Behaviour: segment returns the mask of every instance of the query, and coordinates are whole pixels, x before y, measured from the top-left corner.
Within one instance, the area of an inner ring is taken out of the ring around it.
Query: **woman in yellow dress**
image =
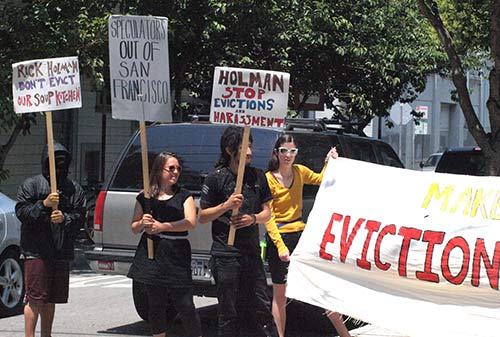
[[[328,158],[337,158],[338,154],[335,148],[331,149],[325,159],[325,165],[319,174],[303,165],[293,163],[299,150],[292,136],[284,133],[276,142],[266,175],[273,198],[271,205],[272,217],[265,225],[268,233],[267,253],[273,286],[273,293],[272,312],[280,337],[284,337],[286,321],[286,287],[288,268],[290,256],[297,244],[305,226],[302,216],[302,192],[304,184],[320,185]],[[339,313],[327,311],[326,313],[340,337],[349,337],[350,335]]]

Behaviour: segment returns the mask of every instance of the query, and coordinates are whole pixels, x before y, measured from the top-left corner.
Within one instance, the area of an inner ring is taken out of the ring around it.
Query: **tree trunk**
[[[453,41],[440,16],[436,2],[432,0],[417,0],[418,6],[421,12],[430,22],[438,34],[444,49],[448,56],[450,63],[452,76],[452,80],[457,90],[460,105],[464,115],[469,131],[478,144],[482,149],[486,159],[486,173],[489,175],[500,175],[500,94],[500,78],[498,66],[500,65],[500,42],[499,38],[500,32],[500,0],[494,0],[492,6],[492,13],[490,19],[490,45],[492,52],[494,66],[490,74],[490,94],[487,104],[489,114],[491,129],[491,133],[486,133],[475,112],[471,101],[467,86],[467,82],[462,63],[456,51]]]

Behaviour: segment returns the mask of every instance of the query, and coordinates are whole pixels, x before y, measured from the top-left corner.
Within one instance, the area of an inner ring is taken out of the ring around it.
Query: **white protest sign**
[[[500,177],[477,177],[446,174],[428,174],[416,171],[393,168],[341,158],[330,162],[298,246],[293,253],[288,276],[287,296],[348,315],[412,337],[429,336],[447,337],[496,336],[500,330],[500,301],[499,282],[500,260]]]
[[[224,67],[215,67],[211,106],[210,122],[220,124],[231,124],[243,126],[268,127],[284,127],[284,119],[287,114],[289,83],[289,74],[282,72]]]
[[[170,89],[169,57],[168,52],[168,18],[148,16],[130,16],[112,15],[109,20],[109,41],[111,88],[112,117],[116,119],[168,122],[172,121]]]
[[[16,113],[27,113],[67,109],[80,108],[82,105],[78,57],[62,57],[57,58],[33,60],[16,63],[12,65],[13,73],[12,81],[14,109]]]

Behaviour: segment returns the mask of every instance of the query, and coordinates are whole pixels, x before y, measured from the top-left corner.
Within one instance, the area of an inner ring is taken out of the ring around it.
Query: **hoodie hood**
[[[54,151],[56,159],[56,175],[58,182],[63,181],[67,178],[72,158],[71,155],[65,147],[61,143],[54,142]],[[42,152],[41,165],[42,163],[42,172],[45,177],[50,181],[49,159],[48,150],[48,145],[45,145]],[[63,165],[57,165],[57,158],[64,156]]]

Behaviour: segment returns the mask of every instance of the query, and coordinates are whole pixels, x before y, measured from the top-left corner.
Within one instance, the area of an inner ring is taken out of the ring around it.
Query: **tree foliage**
[[[213,67],[219,65],[285,71],[291,74],[291,103],[294,99],[293,95],[302,94],[306,97],[317,92],[325,92],[326,102],[331,108],[336,98],[348,104],[341,112],[346,118],[361,120],[365,125],[376,115],[386,115],[389,107],[403,95],[408,102],[424,89],[427,74],[437,70],[444,61],[443,53],[439,51],[436,41],[429,35],[430,27],[420,16],[415,3],[409,0],[387,2],[369,0],[355,1],[316,1],[312,2],[264,0],[259,2],[247,0],[229,2],[210,0],[202,4],[192,1],[170,1],[164,2],[142,1],[139,7],[141,13],[167,16],[170,20],[171,30],[171,63],[176,78],[184,78],[183,85],[198,96],[206,99],[210,98]],[[177,11],[182,4],[184,11]]]
[[[465,2],[457,0],[417,0],[420,11],[427,18],[434,28],[448,57],[452,80],[457,90],[459,103],[463,112],[469,131],[485,154],[488,174],[493,175],[500,175],[500,0],[476,0]],[[490,131],[488,132],[475,113],[467,86],[466,72],[468,68],[476,69],[481,67],[486,68],[489,72],[489,81],[490,87],[487,105],[489,116]]]
[[[60,1],[6,1],[0,4],[0,134],[7,135],[7,140],[4,144],[0,144],[0,181],[6,178],[8,173],[3,167],[8,154],[20,134],[28,134],[31,126],[35,121],[34,114],[26,114],[16,115],[13,110],[12,93],[12,64],[21,61],[36,59],[78,55],[80,66],[89,77],[102,85],[104,57],[103,51],[107,50],[107,21],[111,8],[116,7],[113,2],[75,0],[70,2]]]
[[[13,115],[11,97],[11,63],[38,58],[78,55],[81,67],[98,86],[106,85],[105,80],[108,60],[107,21],[111,13],[164,16],[169,19],[169,39],[171,79],[176,104],[180,104],[181,89],[188,89],[194,96],[210,101],[214,67],[219,65],[285,71],[291,73],[291,107],[295,95],[301,94],[305,97],[323,91],[328,106],[332,107],[337,98],[346,104],[338,112],[339,116],[366,124],[376,115],[385,116],[389,107],[402,96],[409,102],[424,88],[427,74],[439,70],[445,60],[436,39],[432,37],[430,26],[419,14],[415,2],[411,0],[386,1],[374,0],[347,1],[249,0],[230,1],[212,0],[203,1],[187,0],[154,1],[150,0],[119,0],[104,2],[98,1],[27,0],[6,4],[0,14],[0,37],[1,111],[3,115],[1,133],[17,128],[27,132],[33,119],[26,115],[20,117]],[[0,160],[0,170],[9,147],[3,144]]]

